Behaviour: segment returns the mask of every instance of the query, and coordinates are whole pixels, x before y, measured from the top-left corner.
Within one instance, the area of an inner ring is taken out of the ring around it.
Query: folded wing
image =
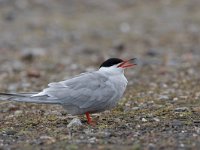
[[[97,72],[94,72],[90,73],[86,73],[71,79],[59,82],[50,83],[48,88],[45,89],[41,92],[32,96],[33,97],[44,96],[48,96],[48,99],[51,100],[56,101],[61,104],[68,107],[75,107],[81,109],[86,109],[92,111],[94,111],[98,109],[103,109],[103,108],[108,101],[113,98],[113,93],[115,92],[115,88],[113,86],[109,81],[107,77]]]

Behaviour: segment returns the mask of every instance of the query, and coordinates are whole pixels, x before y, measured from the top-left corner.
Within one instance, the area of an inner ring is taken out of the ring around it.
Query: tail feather
[[[3,100],[3,101],[7,100],[14,101],[22,102],[35,103],[52,104],[59,104],[59,101],[57,99],[53,99],[46,95],[42,96],[32,96],[36,94],[37,93],[21,93],[17,94],[19,93],[14,94],[8,93],[0,93],[0,101]]]

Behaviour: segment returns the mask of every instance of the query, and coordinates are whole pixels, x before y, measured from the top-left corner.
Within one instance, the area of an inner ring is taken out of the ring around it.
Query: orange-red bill
[[[129,68],[134,66],[137,65],[136,62],[136,58],[134,58],[129,60],[123,61],[120,65],[119,63],[118,67],[125,68]]]

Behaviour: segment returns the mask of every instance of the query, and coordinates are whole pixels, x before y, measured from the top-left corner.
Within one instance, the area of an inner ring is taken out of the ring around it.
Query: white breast
[[[110,109],[114,107],[115,107],[118,102],[122,97],[124,93],[128,82],[123,73],[117,73],[119,74],[115,74],[109,75],[109,81],[110,87],[112,87],[113,88],[115,92],[110,94],[114,94],[113,95],[112,99],[109,100],[106,105],[105,110]]]

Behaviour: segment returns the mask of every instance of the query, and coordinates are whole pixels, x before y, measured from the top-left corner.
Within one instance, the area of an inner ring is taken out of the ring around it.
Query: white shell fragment
[[[67,126],[68,128],[76,126],[82,126],[82,124],[80,120],[81,119],[75,118],[72,120],[71,121]]]

